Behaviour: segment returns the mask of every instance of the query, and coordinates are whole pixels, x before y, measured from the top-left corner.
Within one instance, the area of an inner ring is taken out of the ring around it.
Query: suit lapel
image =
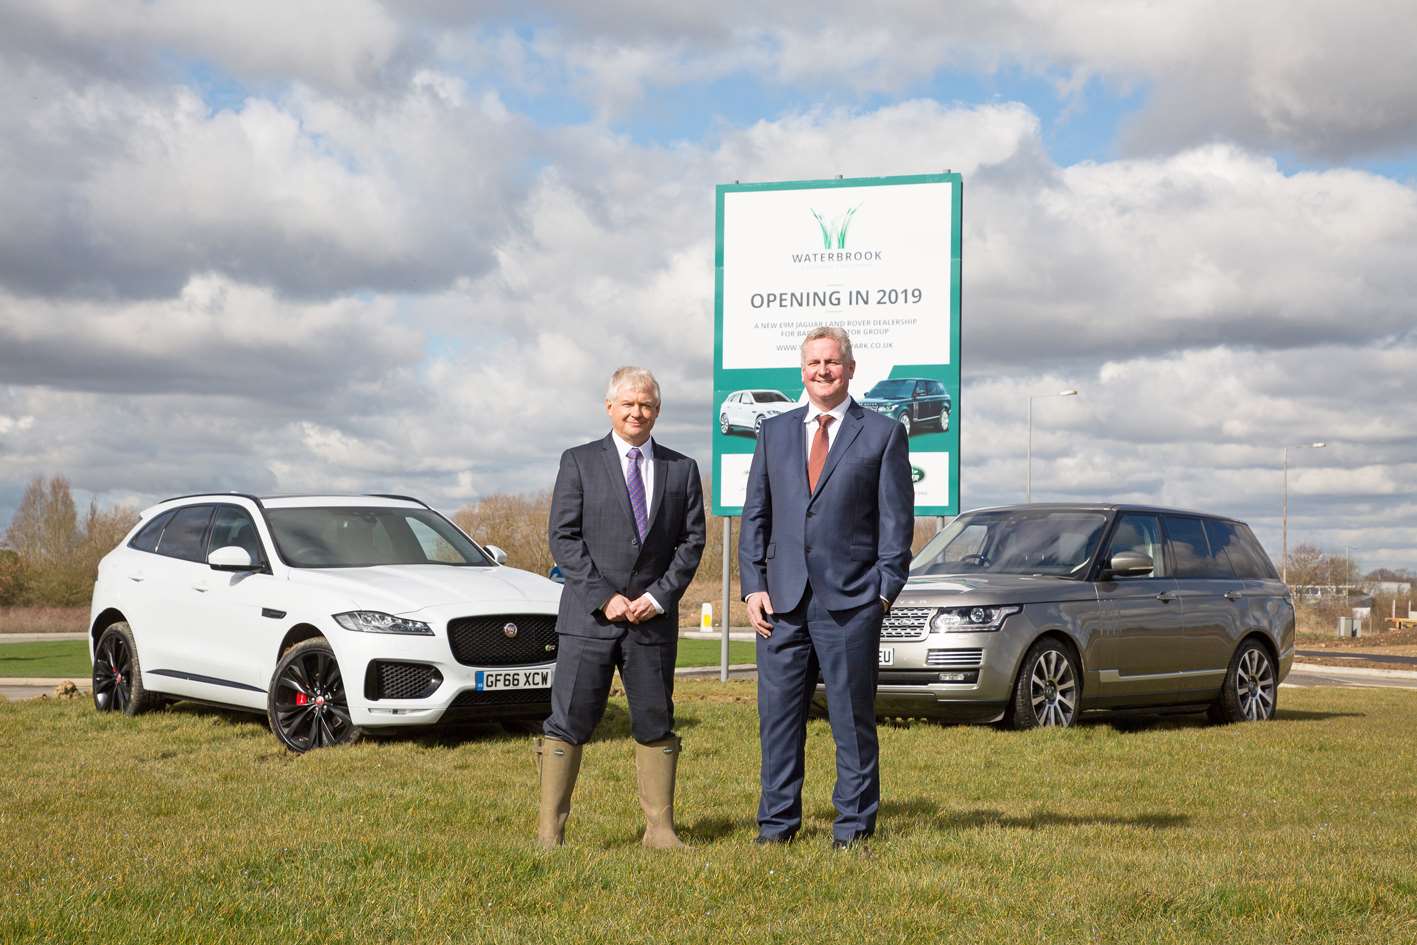
[[[864,409],[853,400],[846,411],[841,427],[829,452],[815,491],[811,495],[812,501],[822,493],[828,480],[839,463],[843,454],[848,450],[862,429]],[[805,435],[799,437],[800,449],[805,450]]]
[[[612,435],[607,434],[603,441],[603,454],[612,494],[618,495],[618,499],[610,500],[620,507],[625,516],[631,536],[638,538],[633,512],[631,508],[624,474]]]

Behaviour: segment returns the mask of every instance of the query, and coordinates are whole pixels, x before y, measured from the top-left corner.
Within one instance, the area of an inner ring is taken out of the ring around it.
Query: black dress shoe
[[[776,834],[775,835],[765,834],[759,834],[753,841],[755,845],[786,845],[792,843],[795,835],[794,833]]]
[[[839,850],[842,851],[854,849],[865,848],[868,834],[858,834],[846,839],[842,839],[834,837],[831,842],[831,848],[835,851]]]

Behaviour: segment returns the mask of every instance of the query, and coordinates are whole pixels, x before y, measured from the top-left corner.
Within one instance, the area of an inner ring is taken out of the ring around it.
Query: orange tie
[[[809,492],[814,493],[820,476],[825,465],[829,448],[828,427],[834,419],[830,414],[821,414],[816,418],[819,425],[819,429],[814,436],[808,460],[807,469],[809,488]]]

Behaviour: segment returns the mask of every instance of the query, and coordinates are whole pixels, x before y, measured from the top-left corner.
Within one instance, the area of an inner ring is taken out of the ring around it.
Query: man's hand
[[[630,622],[636,624],[649,620],[658,615],[659,611],[647,592],[628,604],[627,616]]]
[[[627,621],[633,622],[629,614],[632,603],[624,595],[617,593],[601,608],[607,620],[613,623]]]
[[[773,611],[769,596],[766,592],[754,592],[747,597],[746,601],[749,621],[759,636],[766,638],[771,636]]]

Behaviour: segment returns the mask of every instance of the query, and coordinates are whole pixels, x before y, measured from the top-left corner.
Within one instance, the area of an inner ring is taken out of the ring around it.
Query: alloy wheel
[[[1039,725],[1045,727],[1066,727],[1072,724],[1076,714],[1077,690],[1076,677],[1072,666],[1066,655],[1057,649],[1047,649],[1042,652],[1034,665],[1030,680],[1030,701]]]
[[[1241,711],[1245,719],[1254,721],[1270,719],[1275,706],[1275,676],[1267,655],[1258,647],[1252,647],[1242,654],[1236,670],[1236,690]]]
[[[133,663],[132,652],[123,636],[118,633],[107,633],[101,638],[95,653],[92,680],[95,705],[99,711],[125,711],[132,700],[132,681]]]
[[[730,433],[731,425],[727,416],[726,413],[720,415],[720,421],[719,426],[721,434],[726,434]]]
[[[902,412],[897,417],[898,421],[904,429],[907,436],[910,435],[912,428],[912,422],[908,412]]]
[[[323,648],[313,648],[295,655],[286,662],[278,674],[273,703],[272,721],[280,729],[277,733],[283,742],[298,752],[345,743],[355,736],[355,728],[350,715],[342,677],[333,654]]]

